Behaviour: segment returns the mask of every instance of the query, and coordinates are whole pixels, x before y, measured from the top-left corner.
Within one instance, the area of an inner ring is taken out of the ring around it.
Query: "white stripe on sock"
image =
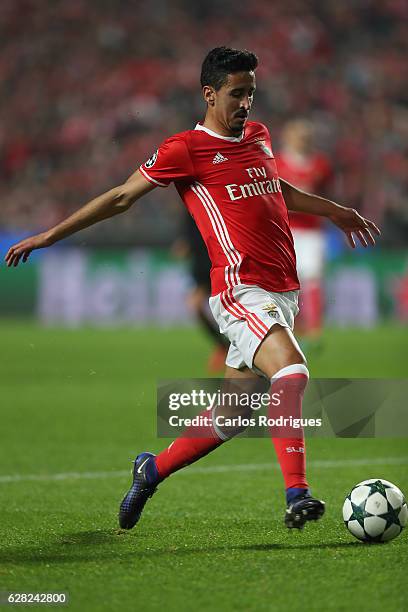
[[[275,379],[294,374],[300,374],[305,375],[309,379],[309,372],[307,367],[303,364],[292,364],[281,369],[272,376],[271,381]]]

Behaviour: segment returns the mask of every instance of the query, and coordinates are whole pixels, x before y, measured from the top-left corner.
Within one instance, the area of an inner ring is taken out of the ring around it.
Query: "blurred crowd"
[[[2,0],[0,7],[0,153],[1,159],[0,204],[0,229],[31,231],[50,226],[97,194],[123,181],[149,156],[167,135],[193,127],[203,116],[204,107],[199,84],[201,63],[209,48],[224,45],[250,49],[259,55],[258,85],[252,117],[269,125],[275,150],[279,147],[281,128],[292,117],[305,117],[313,122],[317,136],[316,145],[330,156],[336,175],[332,196],[385,225],[387,241],[391,244],[408,244],[407,164],[408,110],[407,102],[408,8],[407,0],[273,0],[253,0],[247,4],[229,0],[151,0],[147,2],[127,0],[69,0]],[[165,244],[173,239],[182,210],[175,190],[157,189],[126,214],[87,234],[89,241]]]

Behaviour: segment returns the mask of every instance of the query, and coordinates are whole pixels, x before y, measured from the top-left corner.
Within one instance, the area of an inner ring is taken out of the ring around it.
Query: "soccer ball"
[[[343,507],[343,518],[346,526],[352,535],[365,542],[384,542],[392,540],[399,535],[408,522],[408,508],[403,494],[400,489],[390,482],[383,479],[369,479],[356,484],[346,498]]]

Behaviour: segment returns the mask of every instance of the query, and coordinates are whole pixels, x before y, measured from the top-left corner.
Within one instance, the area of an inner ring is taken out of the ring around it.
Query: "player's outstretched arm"
[[[282,189],[282,193],[288,209],[297,212],[302,212],[326,217],[344,232],[347,238],[349,244],[352,248],[356,248],[356,238],[365,247],[370,245],[375,245],[375,239],[373,233],[378,235],[382,234],[374,222],[361,216],[355,209],[345,207],[336,203],[316,195],[307,193],[297,188],[281,178],[280,182]]]
[[[8,251],[5,257],[5,261],[8,267],[18,265],[20,261],[25,263],[33,250],[47,247],[77,232],[98,222],[126,211],[135,201],[156,187],[145,179],[138,170],[124,184],[114,188],[89,202],[62,222],[47,231],[27,238],[12,246]]]

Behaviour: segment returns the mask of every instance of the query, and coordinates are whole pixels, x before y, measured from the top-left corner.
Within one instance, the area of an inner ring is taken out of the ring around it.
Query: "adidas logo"
[[[221,163],[229,160],[220,153],[218,151],[217,153],[213,159],[212,163],[215,164]]]

